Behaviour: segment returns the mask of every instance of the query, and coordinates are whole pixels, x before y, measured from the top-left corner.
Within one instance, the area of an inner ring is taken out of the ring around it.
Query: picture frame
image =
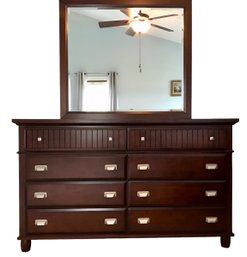
[[[182,81],[180,80],[171,80],[171,96],[181,96],[182,94]]]

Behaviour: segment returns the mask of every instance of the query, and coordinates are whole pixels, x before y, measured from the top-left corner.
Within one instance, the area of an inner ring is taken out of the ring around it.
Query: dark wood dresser
[[[210,119],[201,120],[191,119],[166,122],[159,124],[136,124],[132,123],[120,124],[88,124],[60,119],[62,120],[13,120],[19,127],[20,201],[20,233],[21,247],[22,251],[29,251],[31,246],[31,240],[36,239],[102,238],[188,236],[220,236],[222,247],[229,247],[232,234],[232,125],[236,123],[237,119]]]

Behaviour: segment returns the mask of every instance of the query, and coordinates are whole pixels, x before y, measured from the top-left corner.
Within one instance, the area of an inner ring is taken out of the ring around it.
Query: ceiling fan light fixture
[[[149,22],[147,21],[149,20],[143,20],[135,19],[130,22],[130,27],[137,33],[143,33],[147,32],[150,28],[151,26]]]

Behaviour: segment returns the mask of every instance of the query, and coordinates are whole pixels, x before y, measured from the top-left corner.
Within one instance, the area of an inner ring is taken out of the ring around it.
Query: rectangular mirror
[[[93,111],[100,112],[123,111],[169,111],[173,110],[184,111],[183,95],[183,8],[132,8],[110,9],[87,7],[68,8],[68,61],[69,75],[68,79],[69,89],[69,111]],[[147,31],[139,32],[143,29]]]
[[[144,121],[151,118],[156,123],[161,119],[182,119],[191,117],[191,0],[141,0],[124,0],[120,3],[116,0],[60,0],[60,54],[61,98],[61,117],[71,119],[83,119],[92,121],[120,122],[129,120]]]

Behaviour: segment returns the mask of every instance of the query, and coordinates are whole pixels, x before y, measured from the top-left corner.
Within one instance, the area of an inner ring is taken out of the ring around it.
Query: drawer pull
[[[35,219],[35,226],[44,226],[48,225],[48,220],[46,219]]]
[[[210,141],[214,141],[215,140],[214,136],[210,136],[209,139]]]
[[[117,197],[117,192],[113,191],[114,192],[104,192],[104,197],[107,198],[113,198]]]
[[[143,137],[140,137],[140,141],[144,142],[145,141],[145,137],[141,136]]]
[[[35,165],[34,168],[35,171],[40,172],[47,171],[48,170],[48,166],[46,165]]]
[[[108,141],[111,142],[113,141],[113,137],[108,137]]]
[[[217,190],[206,190],[205,192],[205,196],[208,197],[216,197],[217,195]]]
[[[42,137],[37,137],[37,142],[42,142],[43,141]]]
[[[216,163],[206,163],[205,168],[207,170],[217,170],[218,168],[218,164]]]
[[[138,164],[137,166],[137,170],[141,171],[145,171],[150,170],[150,165],[148,164]]]
[[[149,224],[150,222],[150,218],[148,217],[141,217],[137,219],[138,224],[143,225]]]
[[[137,197],[142,198],[146,198],[150,196],[150,192],[148,191],[137,191]]]
[[[48,194],[47,196],[47,192],[35,192],[34,194],[34,198],[38,199],[42,199],[47,198]]]
[[[218,217],[206,217],[205,220],[205,222],[209,224],[213,224],[218,222]]]
[[[117,218],[105,218],[104,220],[104,224],[106,225],[113,226],[111,225],[116,225],[117,223]]]
[[[117,164],[106,164],[104,167],[105,170],[108,171],[116,171],[117,169]]]

